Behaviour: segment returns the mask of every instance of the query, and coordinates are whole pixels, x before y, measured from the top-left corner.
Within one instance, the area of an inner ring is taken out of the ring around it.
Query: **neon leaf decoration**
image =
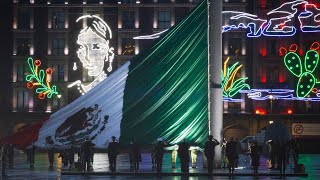
[[[299,56],[295,53],[294,52],[290,52],[286,54],[284,58],[284,62],[288,70],[294,75],[298,77],[302,74],[302,69],[301,60]]]
[[[317,66],[318,64],[319,59],[319,55],[317,51],[313,50],[308,50],[310,51],[307,51],[305,58],[305,68],[307,72],[313,72]]]
[[[39,66],[41,65],[41,61],[40,60],[36,60],[34,61],[30,56],[28,59],[28,64],[32,74],[26,75],[26,81],[28,81],[26,85],[28,87],[26,88],[32,89],[36,86],[40,86],[36,88],[36,93],[38,93],[38,98],[40,99],[44,99],[47,95],[47,98],[51,98],[53,94],[59,95],[56,89],[56,87],[54,84],[51,88],[50,83],[50,82],[52,71],[52,69],[51,68],[47,68],[46,71],[45,71],[41,69],[39,71]],[[44,81],[45,78],[45,83]],[[35,81],[37,82],[32,82]]]
[[[239,93],[239,91],[243,90],[244,89],[250,89],[250,86],[244,82],[248,79],[247,77],[243,77],[236,80],[235,81],[235,77],[238,71],[242,66],[243,65],[239,65],[239,62],[234,63],[230,68],[227,68],[228,60],[229,62],[229,56],[224,63],[224,66],[222,72],[222,76],[221,74],[222,79],[223,97],[225,98],[229,98],[234,96]]]
[[[302,74],[298,81],[296,91],[297,97],[306,97],[312,90],[315,85],[316,81],[315,77],[309,72],[306,72]]]
[[[319,42],[314,42],[306,53],[304,60],[304,68],[302,68],[302,63],[299,55],[294,52],[290,52],[285,55],[284,59],[284,63],[289,71],[294,75],[298,77],[299,78],[296,87],[296,96],[299,98],[304,98],[308,96],[311,92],[315,94],[317,93],[317,88],[315,88],[315,85],[319,83],[316,78],[313,74],[318,65],[319,61],[319,54],[316,50],[318,49]],[[290,48],[291,49],[292,45]]]

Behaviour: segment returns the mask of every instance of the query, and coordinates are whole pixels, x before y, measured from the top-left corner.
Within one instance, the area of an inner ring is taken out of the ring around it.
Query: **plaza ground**
[[[148,179],[191,179],[189,180],[198,179],[209,179],[205,174],[208,169],[202,168],[202,157],[200,153],[198,157],[197,167],[196,169],[192,169],[190,164],[190,177],[180,177],[180,168],[179,157],[178,160],[177,169],[171,169],[170,155],[169,153],[165,154],[163,164],[163,170],[164,174],[162,176],[156,175],[152,169],[150,153],[142,153],[142,162],[140,166],[140,171],[136,173],[130,173],[129,159],[127,154],[122,154],[118,156],[117,167],[117,174],[113,175],[110,174],[108,158],[106,153],[96,153],[94,157],[93,174],[89,175],[84,175],[80,173],[74,167],[70,172],[67,167],[63,167],[61,160],[58,156],[58,154],[55,154],[54,169],[49,169],[49,163],[46,153],[36,153],[35,168],[31,169],[27,162],[26,153],[15,153],[15,161],[14,168],[7,171],[8,177],[2,179],[28,179],[32,180],[39,179],[65,179],[69,180],[76,179],[113,179],[117,180],[130,179],[137,179],[141,180]],[[296,176],[290,177],[285,177],[285,179],[293,180],[294,179],[320,179],[320,154],[302,154],[299,163],[304,164],[306,168],[307,177]],[[239,168],[235,170],[237,175],[232,179],[253,179],[255,176],[251,176],[252,170],[250,166],[250,157],[241,154],[240,159]],[[274,176],[280,172],[277,170],[267,170],[267,157],[261,157],[261,164],[259,168],[259,173],[266,175],[264,176],[255,177],[255,179],[281,179],[280,176]],[[229,177],[224,175],[229,171],[226,169],[215,169],[214,174],[221,174],[221,176],[214,176],[213,179],[229,179]],[[289,164],[286,173],[293,174],[293,165]]]

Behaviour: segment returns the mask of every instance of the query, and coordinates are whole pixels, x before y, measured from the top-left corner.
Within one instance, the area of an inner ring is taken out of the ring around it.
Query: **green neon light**
[[[244,82],[249,78],[247,77],[243,77],[236,80],[235,79],[235,75],[236,75],[238,70],[243,66],[238,64],[240,63],[238,62],[234,63],[231,67],[227,68],[226,68],[229,58],[224,62],[224,67],[222,71],[222,76],[221,74],[222,81],[223,97],[233,97],[237,94],[238,94],[240,90],[245,89],[245,88],[250,89],[250,86]]]
[[[319,60],[319,55],[317,51],[313,50],[308,50],[310,51],[307,51],[305,58],[305,67],[306,71],[312,73],[316,68],[318,64]]]
[[[298,77],[302,74],[302,69],[301,60],[299,56],[295,53],[294,52],[290,52],[286,54],[284,58],[284,62],[288,70],[294,75]]]
[[[284,58],[284,62],[288,70],[294,75],[298,77],[299,77],[299,79],[296,86],[296,96],[300,98],[303,98],[309,95],[312,90],[317,82],[317,80],[313,74],[312,74],[315,70],[318,65],[319,59],[319,55],[317,51],[313,50],[308,50],[305,56],[304,66],[304,70],[302,67],[302,63],[300,57],[294,52],[290,52],[286,54]]]
[[[41,69],[38,72],[38,68],[41,64],[41,62],[40,60],[36,60],[34,61],[30,56],[28,59],[28,64],[32,74],[26,75],[27,86],[29,89],[33,89],[33,87],[38,86],[40,87],[36,88],[36,93],[38,93],[38,97],[41,99],[44,99],[46,95],[48,97],[46,98],[51,98],[53,94],[59,95],[58,94],[57,90],[56,92],[56,87],[54,84],[51,88],[50,83],[50,82],[52,71],[52,69],[51,68],[47,68],[46,71],[45,71]],[[37,82],[33,82],[34,79]],[[45,83],[44,81],[45,78]],[[46,76],[45,74],[46,72]]]

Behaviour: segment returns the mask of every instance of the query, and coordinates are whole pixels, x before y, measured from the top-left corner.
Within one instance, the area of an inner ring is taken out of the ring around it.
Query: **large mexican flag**
[[[63,146],[73,143],[81,143],[87,137],[91,138],[97,147],[106,147],[112,136],[116,136],[122,144],[126,144],[135,139],[140,143],[147,145],[152,143],[160,137],[172,144],[181,142],[184,137],[191,143],[201,144],[206,140],[208,133],[208,65],[207,32],[208,24],[207,1],[203,0],[187,17],[167,31],[154,43],[152,47],[137,55],[113,73],[106,79],[87,93],[50,116],[48,120],[33,129],[33,138],[25,138],[23,144],[27,145],[33,143],[38,147]]]

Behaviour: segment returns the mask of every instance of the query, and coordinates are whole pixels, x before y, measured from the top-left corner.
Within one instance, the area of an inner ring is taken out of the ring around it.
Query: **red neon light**
[[[298,45],[296,44],[292,44],[289,49],[290,52],[296,52],[298,49]]]
[[[310,50],[318,50],[320,46],[319,42],[312,42],[314,43],[310,46]]]
[[[318,89],[317,88],[313,88],[312,91],[312,93],[316,94],[318,91]]]
[[[260,4],[262,8],[263,6],[263,8],[267,6],[267,0],[260,0]]]
[[[279,83],[283,83],[285,80],[283,73],[279,73]]]
[[[283,56],[287,53],[287,49],[283,47],[280,47],[279,50],[279,56]]]
[[[261,54],[264,58],[267,54],[267,52],[266,48],[262,48],[261,50]]]
[[[255,114],[260,115],[265,115],[266,113],[267,112],[263,109],[256,109],[255,112]]]
[[[294,112],[290,109],[288,109],[287,112],[288,114],[292,114]]]
[[[299,55],[302,56],[303,56],[304,53],[302,48],[300,48],[299,51]]]

